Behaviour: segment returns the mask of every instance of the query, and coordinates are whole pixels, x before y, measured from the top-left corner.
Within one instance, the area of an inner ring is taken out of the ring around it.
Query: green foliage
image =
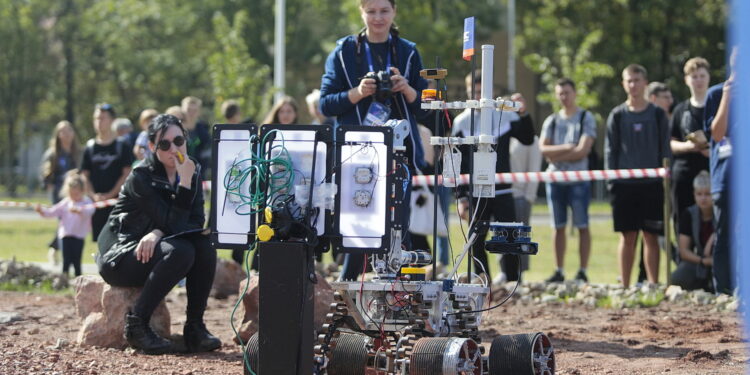
[[[0,1],[0,65],[0,130],[0,148],[4,160],[12,160],[18,143],[16,131],[24,114],[34,112],[44,93],[44,87],[51,77],[47,74],[50,62],[45,59],[46,39],[47,35],[43,21],[44,14],[39,8],[41,1],[14,1]],[[5,169],[2,178],[10,183],[6,186],[12,196],[16,193],[15,179],[11,169]]]
[[[273,56],[275,0],[10,0],[0,2],[0,130],[0,146],[3,168],[12,164],[14,147],[23,146],[29,133],[50,134],[55,123],[62,119],[72,120],[82,142],[92,135],[91,116],[95,102],[111,102],[120,114],[135,120],[143,108],[166,109],[188,94],[202,98],[206,108],[214,108],[226,97],[241,99],[242,111],[260,120],[270,102]],[[725,8],[724,0],[619,0],[606,2],[593,0],[518,0],[519,51],[528,65],[541,75],[546,88],[560,75],[569,75],[579,83],[581,104],[603,114],[624,98],[615,73],[632,61],[648,67],[651,79],[666,81],[681,99],[688,95],[682,81],[681,65],[691,56],[701,55],[714,64],[713,77],[723,75]],[[504,28],[505,1],[398,0],[396,21],[404,38],[417,42],[425,67],[433,67],[437,56],[449,70],[452,83],[469,71],[468,65],[460,59],[463,18],[476,16],[477,46],[485,42],[503,45],[492,39]],[[364,27],[359,14],[359,1],[286,0],[286,93],[299,99],[319,85],[324,62],[337,40]],[[202,116],[211,123],[215,116],[212,110]],[[12,168],[5,168],[4,181],[14,181],[7,174]],[[24,139],[18,136],[23,125]],[[551,102],[549,95],[539,98]]]
[[[54,295],[73,295],[74,293],[73,289],[69,288],[61,289],[60,290],[56,289],[52,286],[52,281],[46,280],[38,284],[34,284],[30,285],[26,284],[17,284],[9,282],[0,283],[0,291],[29,292],[40,293]]]
[[[238,11],[235,15],[233,25],[229,23],[222,13],[216,13],[213,18],[214,31],[219,47],[209,58],[207,67],[211,78],[213,89],[213,95],[216,101],[215,108],[215,117],[221,119],[221,103],[228,99],[234,99],[239,103],[240,107],[245,109],[245,114],[255,119],[260,119],[268,109],[268,104],[273,91],[269,89],[268,77],[270,73],[270,67],[261,64],[251,56],[243,37],[243,33],[248,26],[248,17],[246,11]]]
[[[593,108],[599,106],[599,94],[591,89],[597,78],[611,78],[614,74],[614,70],[610,65],[598,62],[589,61],[592,51],[601,40],[602,36],[601,30],[597,30],[585,36],[576,51],[562,42],[553,52],[553,57],[546,57],[534,52],[523,57],[524,63],[534,72],[540,75],[545,88],[537,97],[540,102],[552,104],[555,109],[559,109],[559,104],[554,94],[555,82],[561,77],[567,77],[576,82],[577,96],[579,105],[585,108]]]
[[[619,72],[629,63],[639,63],[649,69],[649,79],[666,82],[678,98],[685,99],[690,95],[683,82],[682,65],[692,56],[703,56],[713,64],[712,76],[721,77],[725,48],[725,34],[726,13],[724,0],[689,0],[678,2],[667,0],[640,1],[636,0],[603,1],[589,0],[563,1],[553,0],[528,0],[519,4],[519,18],[522,25],[518,43],[528,67],[541,75],[543,83],[549,88],[549,81],[567,75],[580,84],[579,95],[580,104],[604,115],[626,97],[619,83]],[[538,98],[543,101],[554,102],[548,93]]]

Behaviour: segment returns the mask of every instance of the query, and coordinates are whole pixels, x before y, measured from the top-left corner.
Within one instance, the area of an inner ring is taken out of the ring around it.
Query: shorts
[[[546,190],[547,200],[550,213],[553,218],[553,227],[557,229],[563,228],[567,225],[568,207],[570,207],[572,212],[573,224],[576,228],[588,228],[589,224],[588,208],[590,203],[591,191],[590,182],[584,182],[568,184],[554,183],[549,183]]]
[[[613,214],[614,226],[614,231],[619,232],[643,230],[652,233],[659,234],[663,233],[664,190],[661,182],[648,182],[646,183],[614,183],[610,191]]]

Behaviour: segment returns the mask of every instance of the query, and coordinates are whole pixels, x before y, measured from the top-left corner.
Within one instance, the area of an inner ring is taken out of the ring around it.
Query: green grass
[[[15,257],[20,261],[46,261],[47,247],[56,229],[56,220],[41,219],[37,220],[0,221],[0,259],[8,259]],[[618,234],[613,232],[611,220],[599,221],[591,221],[592,243],[592,250],[588,272],[590,283],[615,283],[619,274],[617,251]],[[525,281],[541,281],[550,276],[555,269],[554,252],[552,245],[552,228],[545,223],[533,227],[532,240],[539,243],[539,253],[531,258],[530,270],[525,273]],[[577,272],[579,265],[577,231],[567,230],[568,238],[565,266],[566,277],[572,277]],[[458,256],[464,241],[457,223],[452,223],[451,235],[454,257]],[[88,236],[85,243],[83,263],[93,263],[93,255],[97,250],[96,244]],[[609,214],[609,205],[605,203],[592,203],[591,213]],[[499,269],[495,255],[490,254],[490,273],[497,276]],[[536,204],[533,209],[533,213],[546,213],[547,209],[545,204]],[[666,258],[662,257],[660,269],[660,281],[664,282],[666,273],[664,263]],[[231,259],[231,251],[219,250],[219,258]],[[465,260],[459,269],[462,273],[466,269]],[[635,280],[637,267],[634,267],[631,280]],[[330,261],[330,253],[323,259]]]
[[[52,287],[52,281],[47,280],[38,285],[16,285],[9,282],[4,283],[0,283],[0,291],[26,292],[30,292],[47,294],[54,295],[73,295],[73,290],[69,287],[63,289],[57,290]]]
[[[592,237],[592,248],[587,271],[590,283],[616,283],[619,275],[617,248],[619,240],[619,234],[613,231],[612,219],[602,220],[592,220],[590,226]],[[539,243],[539,251],[537,255],[531,257],[529,270],[523,274],[526,281],[542,281],[550,276],[555,270],[555,258],[553,246],[553,230],[549,224],[539,224],[532,227],[532,241]],[[565,263],[564,268],[566,277],[573,277],[579,268],[578,241],[578,231],[566,228],[567,240]],[[450,234],[455,258],[464,245],[463,237],[457,224],[452,226]],[[603,215],[611,215],[611,208],[607,202],[592,202],[590,209],[590,214]],[[499,272],[498,257],[490,253],[490,272],[494,277]],[[542,214],[548,211],[546,204],[534,204],[531,214]],[[666,271],[665,264],[666,258],[662,255],[659,281],[666,282]],[[632,269],[631,282],[637,280],[637,262]],[[461,272],[467,268],[465,260],[460,267]]]

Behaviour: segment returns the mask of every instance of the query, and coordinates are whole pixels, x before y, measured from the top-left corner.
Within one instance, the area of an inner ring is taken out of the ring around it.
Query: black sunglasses
[[[176,136],[173,140],[169,140],[163,139],[159,141],[157,145],[160,150],[165,151],[169,151],[171,147],[171,144],[174,143],[174,145],[178,147],[182,146],[185,142],[186,141],[185,137],[181,136]]]

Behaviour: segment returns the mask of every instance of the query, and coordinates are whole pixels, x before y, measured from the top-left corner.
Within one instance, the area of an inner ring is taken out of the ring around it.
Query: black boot
[[[126,313],[125,320],[125,329],[124,336],[130,346],[134,348],[143,350],[147,354],[164,354],[170,352],[172,347],[171,342],[161,337],[152,330],[150,326],[146,323],[137,315],[130,313]]]
[[[190,352],[203,352],[215,350],[221,347],[221,341],[216,337],[209,333],[205,325],[202,321],[187,321],[184,326],[183,333],[184,338],[187,349]]]

